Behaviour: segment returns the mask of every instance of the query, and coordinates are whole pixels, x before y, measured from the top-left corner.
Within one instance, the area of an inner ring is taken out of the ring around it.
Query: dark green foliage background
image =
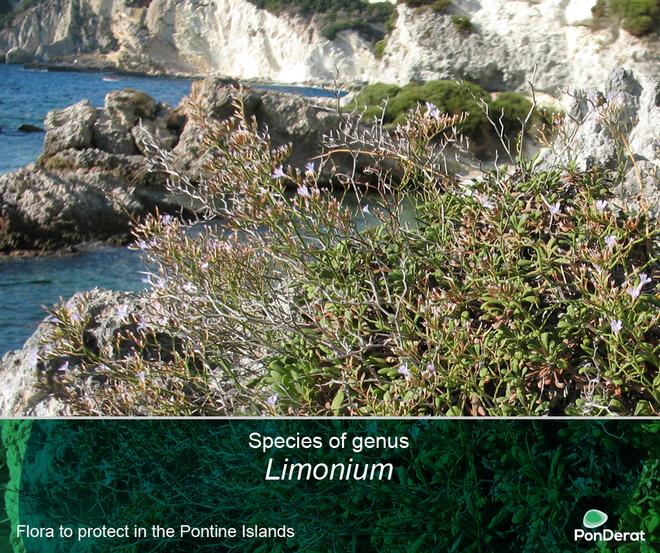
[[[636,36],[642,36],[652,32],[657,31],[660,24],[660,0],[599,0],[591,10],[598,17],[609,16],[619,21],[623,29]]]
[[[351,29],[357,31],[365,38],[374,42],[384,38],[387,25],[391,25],[390,19],[395,15],[394,7],[388,2],[369,3],[363,0],[248,0],[253,4],[274,14],[283,14],[298,15],[308,18],[316,17],[323,36],[332,41],[340,31]]]
[[[393,552],[438,551],[485,552],[602,551],[607,549],[573,543],[572,534],[587,509],[598,508],[609,514],[608,528],[631,531],[644,530],[657,540],[660,479],[660,423],[646,421],[579,421],[301,420],[240,421],[145,420],[137,421],[35,421],[24,457],[21,484],[20,522],[47,525],[172,526],[187,523],[194,526],[287,525],[296,529],[296,538],[270,541],[232,540],[223,543],[148,541],[133,545],[117,542],[85,543],[81,549],[69,544],[52,542],[52,551],[168,551],[238,550],[243,551],[370,551]],[[278,465],[284,457],[307,462],[391,462],[398,468],[394,480],[379,482],[264,482],[265,466],[271,454]],[[354,453],[349,450],[298,450],[264,454],[248,447],[248,435],[255,430],[265,435],[320,435],[327,439],[344,431],[350,435],[409,436],[413,444],[407,449]],[[620,545],[621,552],[653,551],[653,543]],[[45,544],[27,541],[24,551],[32,553]]]
[[[532,103],[524,95],[514,92],[501,92],[495,100],[491,99],[489,93],[480,85],[470,82],[459,82],[448,80],[434,80],[421,83],[412,82],[402,87],[393,84],[377,83],[366,85],[345,108],[346,111],[356,110],[362,112],[367,120],[382,116],[385,124],[401,124],[409,117],[410,113],[419,103],[430,102],[437,106],[440,111],[457,115],[465,112],[469,114],[467,118],[460,126],[462,132],[473,138],[482,138],[486,135],[493,132],[493,128],[479,102],[486,104],[493,120],[500,122],[500,116],[506,133],[513,133],[521,130],[522,123],[532,108]],[[539,122],[543,111],[537,109],[531,122]],[[383,114],[384,102],[388,103]]]

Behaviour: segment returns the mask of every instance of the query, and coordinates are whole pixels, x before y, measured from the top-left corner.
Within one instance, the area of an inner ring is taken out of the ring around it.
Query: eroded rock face
[[[154,0],[127,8],[123,0],[45,0],[19,14],[12,25],[0,31],[0,50],[9,51],[18,47],[34,59],[96,65],[115,65],[125,70],[201,73],[212,71],[237,78],[269,80],[275,82],[334,81],[361,81],[406,83],[414,79],[473,79],[489,89],[529,89],[528,82],[533,80],[537,89],[553,92],[558,88],[602,86],[604,74],[621,64],[650,74],[659,70],[660,48],[656,36],[636,38],[609,21],[596,20],[590,12],[597,0],[453,0],[450,9],[439,14],[428,7],[414,9],[396,2],[397,19],[381,58],[376,57],[373,46],[353,30],[339,32],[333,40],[326,39],[314,19],[262,11],[248,0],[218,0],[200,3],[195,0]],[[461,32],[451,20],[451,15],[468,16],[475,30],[471,33]]]
[[[155,100],[145,93],[131,89],[122,89],[124,90],[113,91],[107,94],[105,99],[104,108],[108,117],[129,129],[136,125],[140,119],[152,119],[156,116],[157,105]]]
[[[624,68],[618,68],[611,73],[603,90],[594,89],[573,91],[571,103],[568,107],[569,116],[566,120],[566,134],[570,139],[559,137],[552,151],[545,155],[548,164],[565,163],[569,160],[575,160],[579,169],[584,170],[597,166],[614,169],[625,163],[626,171],[626,181],[618,192],[624,196],[635,196],[641,192],[660,213],[660,82],[657,76],[638,75]]]
[[[128,89],[109,93],[106,99],[106,109],[94,109],[86,99],[64,109],[52,111],[47,115],[44,151],[36,163],[14,172],[0,176],[0,252],[7,253],[17,250],[41,251],[64,248],[86,241],[126,242],[130,237],[131,220],[159,210],[164,213],[180,213],[181,206],[167,200],[164,176],[151,172],[133,137],[133,130],[138,123],[149,129],[166,149],[171,149],[178,139],[178,135],[167,127],[172,111],[142,92]]]
[[[33,166],[0,176],[0,251],[7,253],[13,250],[52,250],[83,242],[100,240],[111,242],[122,243],[130,238],[131,216],[139,217],[153,212],[158,208],[165,212],[175,211],[175,207],[166,201],[164,192],[146,188],[138,189],[130,186],[125,176],[116,176],[111,173],[78,169],[70,170],[53,170],[41,167]]]
[[[21,350],[8,353],[0,361],[0,377],[4,383],[0,390],[0,416],[31,416],[38,417],[71,415],[67,405],[58,396],[57,375],[75,364],[75,360],[65,357],[52,357],[50,351],[53,341],[53,332],[59,322],[52,317],[48,317],[40,325]],[[78,293],[67,301],[66,308],[76,312],[85,322],[85,341],[90,350],[112,358],[124,354],[116,349],[117,338],[136,324],[132,321],[138,316],[143,316],[145,298],[136,294],[122,293],[96,289],[90,292]]]
[[[12,64],[21,64],[28,63],[32,58],[31,54],[26,50],[22,48],[15,46],[7,51],[5,55],[5,63]]]
[[[320,153],[323,135],[336,128],[339,122],[339,117],[335,110],[317,105],[298,95],[251,89],[247,89],[243,100],[245,112],[248,117],[254,116],[262,129],[267,127],[274,147],[293,144],[292,157],[287,161],[291,166],[300,168],[314,156]],[[204,80],[194,84],[189,102],[185,103],[187,110],[197,109],[204,115],[216,120],[226,119],[234,113],[234,101],[236,82],[218,77],[209,77]],[[201,131],[194,119],[190,117],[174,150],[175,157],[181,167],[195,174],[199,174],[205,158],[201,149]]]
[[[131,155],[137,153],[136,145],[131,134],[130,130],[116,120],[110,117],[102,110],[99,114],[93,128],[93,141],[97,148],[108,153]]]
[[[97,117],[97,113],[88,100],[83,100],[65,109],[49,111],[45,121],[46,131],[44,146],[44,154],[51,155],[68,148],[81,149],[92,147],[93,142],[93,127]]]

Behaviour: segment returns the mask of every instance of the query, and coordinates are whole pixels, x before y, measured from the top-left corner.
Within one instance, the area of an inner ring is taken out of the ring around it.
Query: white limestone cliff
[[[276,82],[331,81],[338,75],[340,81],[381,81],[405,83],[412,79],[469,78],[491,89],[525,89],[533,76],[537,89],[551,91],[571,85],[581,87],[601,85],[609,71],[620,64],[649,75],[660,73],[660,50],[656,34],[640,39],[629,34],[611,22],[595,21],[590,12],[594,0],[453,0],[451,13],[469,16],[475,28],[472,34],[458,32],[448,13],[438,14],[427,8],[413,9],[398,3],[398,18],[380,60],[373,54],[373,46],[353,31],[340,32],[332,42],[322,36],[315,20],[269,13],[244,0],[46,0],[18,15],[11,27],[0,30],[0,51],[14,52],[6,58],[24,61],[25,54],[40,62],[64,61],[95,65],[110,64],[119,68],[138,71],[204,73],[210,71],[237,78],[269,80]]]

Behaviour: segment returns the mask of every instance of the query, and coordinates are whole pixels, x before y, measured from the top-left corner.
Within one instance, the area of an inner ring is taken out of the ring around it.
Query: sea
[[[139,252],[128,248],[103,246],[86,250],[76,254],[18,258],[0,257],[0,356],[9,351],[20,348],[47,313],[47,308],[77,292],[99,288],[124,291],[144,290],[143,274],[145,267]],[[158,101],[174,106],[190,91],[191,79],[180,78],[128,76],[97,72],[68,72],[26,69],[20,65],[0,65],[0,174],[15,170],[35,160],[42,151],[44,132],[26,133],[17,130],[20,125],[29,124],[43,129],[45,116],[50,110],[66,107],[83,99],[89,99],[93,106],[101,107],[108,92],[125,88],[134,88],[148,93]],[[253,87],[299,94],[308,97],[330,97],[334,94],[323,89],[290,85],[262,83]]]

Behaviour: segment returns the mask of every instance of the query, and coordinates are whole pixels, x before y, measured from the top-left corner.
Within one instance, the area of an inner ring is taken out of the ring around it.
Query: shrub
[[[269,136],[244,116],[240,100],[232,120],[204,125],[205,141],[213,155],[207,167],[210,176],[193,188],[185,179],[172,181],[173,191],[192,195],[208,216],[220,216],[228,230],[192,233],[177,221],[150,218],[135,230],[152,266],[151,316],[181,343],[179,356],[159,368],[156,362],[128,365],[81,353],[75,358],[85,382],[102,363],[104,380],[133,382],[139,390],[157,388],[159,397],[168,397],[167,374],[178,384],[190,377],[192,386],[176,387],[182,413],[214,409],[217,394],[204,395],[205,383],[248,370],[255,376],[251,386],[236,377],[235,409],[300,414],[435,415],[659,414],[660,399],[656,380],[660,353],[660,303],[653,293],[659,269],[660,232],[655,219],[634,201],[621,206],[609,193],[623,177],[603,169],[579,171],[572,165],[542,168],[533,160],[522,160],[507,170],[500,167],[469,182],[451,177],[446,170],[445,148],[461,144],[455,130],[463,119],[442,114],[432,106],[415,105],[405,122],[388,134],[379,129],[362,130],[349,119],[327,142],[323,156],[303,172],[281,168],[291,151],[287,148],[272,149]],[[334,170],[335,192],[321,186],[335,159],[348,155],[368,164],[363,172]],[[79,399],[83,394],[72,381],[61,384],[77,410],[94,409]],[[116,411],[127,405],[124,386],[122,396],[102,399]],[[435,94],[452,98],[443,84],[435,83]],[[142,378],[129,377],[140,366]],[[364,195],[367,181],[375,193]]]
[[[375,43],[374,48],[374,53],[377,59],[381,59],[383,57],[387,44],[387,39],[383,39]]]
[[[521,94],[513,92],[503,92],[498,94],[496,98],[491,104],[491,111],[493,119],[501,121],[505,131],[511,132],[521,129],[523,123],[532,109],[533,106],[531,101]]]
[[[388,101],[399,93],[400,89],[399,85],[380,83],[375,83],[363,87],[360,91],[347,105],[345,111],[357,111],[362,112],[366,109],[370,115],[377,114],[382,114],[384,102]],[[372,118],[369,115],[368,121]]]
[[[452,15],[451,20],[455,27],[458,31],[465,34],[469,34],[474,31],[474,27],[469,16],[460,16]]]
[[[382,39],[384,35],[384,29],[388,29],[395,17],[394,7],[387,1],[372,3],[360,0],[249,0],[252,4],[276,14],[286,13],[310,18],[314,17],[320,27],[322,36],[330,40],[334,40],[339,32],[346,30],[354,30],[367,40],[374,42]]]
[[[432,103],[442,112],[454,115],[468,113],[467,117],[461,121],[461,130],[468,135],[475,138],[482,136],[490,127],[480,105],[482,101],[487,103],[490,95],[481,87],[473,83],[462,83],[446,80],[438,80],[424,83],[411,83],[402,87],[378,83],[365,86],[351,103],[345,108],[350,111],[356,108],[361,109],[366,106],[381,108],[384,101],[388,101],[385,116],[385,123],[392,124],[399,124],[404,122],[408,116],[417,106],[426,102]]]
[[[656,30],[660,21],[660,2],[657,0],[599,0],[596,5],[592,8],[592,12],[597,17],[603,17],[609,15],[616,18],[621,21],[621,25],[623,29],[636,36],[642,36],[650,32]]]
[[[432,8],[435,12],[441,12],[445,11],[451,7],[452,1],[450,0],[404,0],[404,2],[407,6],[415,8],[428,6]]]

